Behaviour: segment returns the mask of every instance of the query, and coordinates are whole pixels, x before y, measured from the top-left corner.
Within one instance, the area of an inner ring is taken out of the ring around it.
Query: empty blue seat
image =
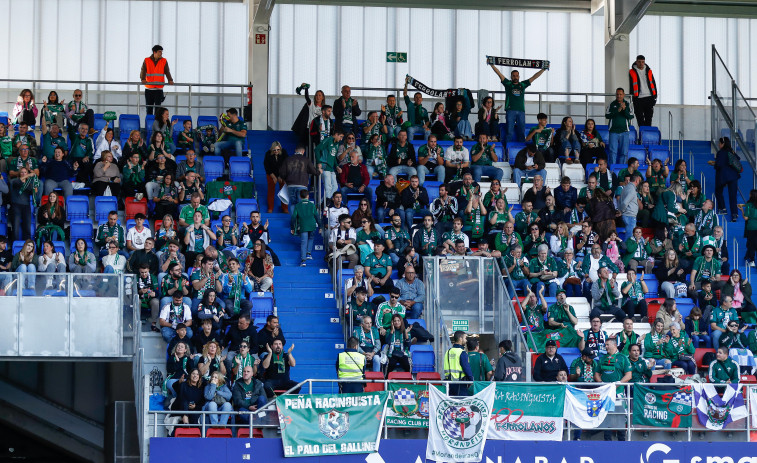
[[[177,165],[186,160],[186,155],[182,154],[180,155],[176,155],[175,157],[175,161]]]
[[[636,158],[642,166],[646,164],[646,150],[643,145],[639,145],[631,144],[629,147],[627,156],[629,160],[632,157]]]
[[[208,125],[212,125],[218,128],[219,124],[217,116],[198,116],[197,121],[197,127],[207,126]]]
[[[526,144],[521,142],[507,142],[506,148],[508,160],[511,165],[514,165],[517,153],[521,150],[526,147]]]
[[[105,127],[106,123],[104,119],[103,114],[94,114],[94,129],[98,132],[99,132]]]
[[[422,372],[430,372],[435,370],[435,358],[433,348],[431,345],[412,345],[410,350],[413,366],[413,373]]]
[[[145,124],[146,142],[149,146],[149,141],[151,137],[152,133],[152,129],[155,117],[154,116],[154,115],[149,114],[151,115],[146,115],[145,120]]]
[[[647,148],[649,148],[649,156],[651,161],[657,159],[665,163],[666,160],[670,160],[670,152],[668,147],[663,145],[651,145]]]
[[[406,319],[406,320],[409,326],[416,322],[422,327],[425,329],[426,329],[426,323],[424,319]]]
[[[442,183],[437,181],[426,181],[423,186],[426,188],[428,194],[429,200],[429,204],[439,197],[439,188]]]
[[[568,365],[572,364],[572,362],[576,359],[580,357],[580,353],[564,353],[566,354],[561,354],[561,355],[566,363]]]
[[[264,321],[268,316],[273,314],[274,304],[273,294],[270,292],[253,292],[249,298],[253,305],[251,312],[251,316],[257,321]]]
[[[59,252],[63,254],[64,256],[66,255],[65,244],[63,241],[52,241],[55,252]]]
[[[229,173],[231,181],[238,182],[252,182],[253,180],[250,174],[250,159],[246,157],[232,157],[229,161]]]
[[[645,296],[648,297],[654,298],[658,297],[659,285],[658,280],[652,275],[652,279],[644,279],[649,291]]]
[[[349,200],[347,203],[347,207],[350,215],[351,215],[356,211],[359,206],[360,201],[358,200]],[[352,224],[354,225],[352,226],[359,226],[359,224],[357,225]]]
[[[95,198],[95,222],[100,223],[107,221],[108,215],[111,211],[118,211],[117,202],[117,198],[113,196],[99,196]]]
[[[629,128],[629,141],[631,144],[635,144],[638,140],[638,134],[635,126],[631,125]]]
[[[660,130],[656,127],[648,126],[643,126],[639,128],[640,132],[640,143],[645,146],[652,145],[656,145],[660,144],[661,140],[661,134]]]
[[[14,255],[18,253],[23,247],[25,241],[21,240],[16,240],[15,242],[14,240],[12,247],[12,251]],[[38,252],[39,254],[39,250],[35,250]]]
[[[610,166],[610,170],[617,175],[624,169],[627,168],[627,164],[613,164]],[[622,181],[620,178],[617,180]]]
[[[596,130],[599,134],[601,138],[605,143],[609,143],[609,126],[607,125],[596,125],[595,128]]]
[[[590,175],[594,172],[595,172],[595,168],[599,165],[595,163],[591,163],[586,165],[586,179],[588,184],[588,179]]]
[[[8,224],[6,208],[4,206],[0,206],[0,236],[7,236],[7,222]]]
[[[89,198],[85,196],[73,196],[66,198],[67,219],[71,222],[78,221],[89,221]]]
[[[237,223],[241,226],[242,222],[246,222],[249,220],[251,212],[255,211],[259,211],[257,200],[253,199],[241,198],[236,200],[235,204],[236,218]]]
[[[206,156],[203,158],[204,170],[205,170],[206,182],[210,182],[215,181],[219,177],[223,175],[224,169],[224,160],[222,156]]]

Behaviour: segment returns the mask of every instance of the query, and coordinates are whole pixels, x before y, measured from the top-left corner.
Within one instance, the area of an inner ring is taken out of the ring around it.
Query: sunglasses
[[[391,294],[390,299],[397,299],[400,297],[396,295],[392,295]]]
[[[82,97],[82,94],[74,94],[74,97]]]
[[[368,223],[370,222],[366,220],[362,220],[361,223],[366,224],[364,223]]]

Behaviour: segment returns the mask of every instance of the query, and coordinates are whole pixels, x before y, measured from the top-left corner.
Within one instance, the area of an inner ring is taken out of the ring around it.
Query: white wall
[[[239,84],[247,81],[247,9],[246,4],[178,1],[78,0],[0,0],[0,38],[0,63],[0,79],[33,79],[138,81],[141,64],[156,42],[162,45],[174,79],[178,82],[201,82]]]
[[[577,13],[562,13],[319,6],[276,5],[271,21],[271,61],[270,90],[272,94],[293,94],[296,86],[305,81],[333,96],[342,84],[364,87],[401,87],[406,72],[434,88],[460,87],[497,89],[499,85],[495,75],[485,64],[485,54],[551,60],[552,69],[534,83],[531,91],[576,92],[602,92],[604,88],[604,56],[603,17]],[[660,103],[671,104],[706,105],[711,84],[710,45],[715,43],[747,96],[757,87],[757,74],[751,75],[749,64],[757,52],[757,19],[717,19],[646,16],[630,36],[631,55],[644,54],[655,73],[660,89]],[[385,63],[386,51],[408,52],[408,64]],[[528,77],[533,71],[526,70],[521,73]]]

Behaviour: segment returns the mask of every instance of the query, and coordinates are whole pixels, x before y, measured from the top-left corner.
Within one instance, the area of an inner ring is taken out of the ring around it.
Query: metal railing
[[[663,427],[635,425],[633,418],[633,388],[635,384],[627,383],[613,383],[623,390],[617,394],[614,411],[609,412],[603,423],[598,428],[581,430],[586,433],[593,432],[622,431],[626,433],[626,440],[638,440],[637,433],[676,433],[674,440],[680,440],[680,432],[685,432],[685,441],[706,439],[715,440],[720,432],[731,438],[735,435],[743,435],[744,441],[750,441],[750,434],[757,424],[752,414],[743,419],[732,422],[723,430],[713,430],[701,425],[696,417],[697,411],[693,392],[690,391],[692,408],[692,427]],[[210,427],[208,415],[249,416],[249,423],[239,424],[232,423],[226,426],[235,429],[247,428],[251,437],[254,429],[274,431],[279,430],[279,422],[274,398],[263,407],[253,412],[249,411],[185,411],[153,410],[147,411],[148,419],[152,417],[152,437],[161,437],[160,426],[200,428],[202,437],[206,437],[206,429]],[[314,379],[302,381],[285,395],[300,389],[304,393],[312,394],[313,384],[329,383],[335,386],[340,382],[357,382],[365,384],[383,384],[385,389],[387,384],[395,383],[410,384],[426,384],[430,386],[443,386],[448,395],[450,385],[458,384],[471,385],[472,382],[435,380],[428,381],[406,380],[359,380],[339,381],[335,379]],[[158,423],[160,416],[201,416],[197,424],[169,423],[171,424]],[[751,405],[750,394],[744,393],[750,389],[756,389],[757,385],[739,384],[738,394],[744,394],[745,405],[749,411]],[[685,384],[649,383],[635,383],[654,389],[669,390],[673,387],[681,387]],[[564,440],[570,440],[574,431],[580,431],[568,420],[564,430]],[[580,388],[593,388],[607,383],[587,383],[564,383]],[[394,426],[384,423],[384,438],[388,437],[389,430],[393,428],[408,429],[401,426]],[[503,384],[535,384],[524,382],[508,382]],[[656,440],[661,440],[655,435]]]
[[[5,94],[0,100],[11,107],[16,103],[16,98],[22,89],[29,88],[36,95],[35,102],[41,109],[42,101],[47,99],[47,92],[54,90],[60,94],[59,99],[69,101],[68,97],[59,93],[80,89],[83,93],[82,101],[97,112],[123,108],[123,113],[136,113],[143,117],[146,113],[146,105],[143,100],[144,83],[129,81],[85,81],[38,79],[0,79],[0,85],[5,84],[5,88],[0,89],[0,95]],[[184,112],[190,113],[204,110],[208,113],[217,115],[232,107],[244,108],[247,104],[247,90],[250,84],[195,83],[177,82],[170,85],[166,83],[164,89],[166,100],[160,105],[169,108],[173,113]]]

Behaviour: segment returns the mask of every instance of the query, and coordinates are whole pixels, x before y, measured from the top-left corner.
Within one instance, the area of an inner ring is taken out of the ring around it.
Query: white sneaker
[[[757,267],[757,263],[756,265],[754,261],[750,261],[746,263],[747,266],[752,267]]]

